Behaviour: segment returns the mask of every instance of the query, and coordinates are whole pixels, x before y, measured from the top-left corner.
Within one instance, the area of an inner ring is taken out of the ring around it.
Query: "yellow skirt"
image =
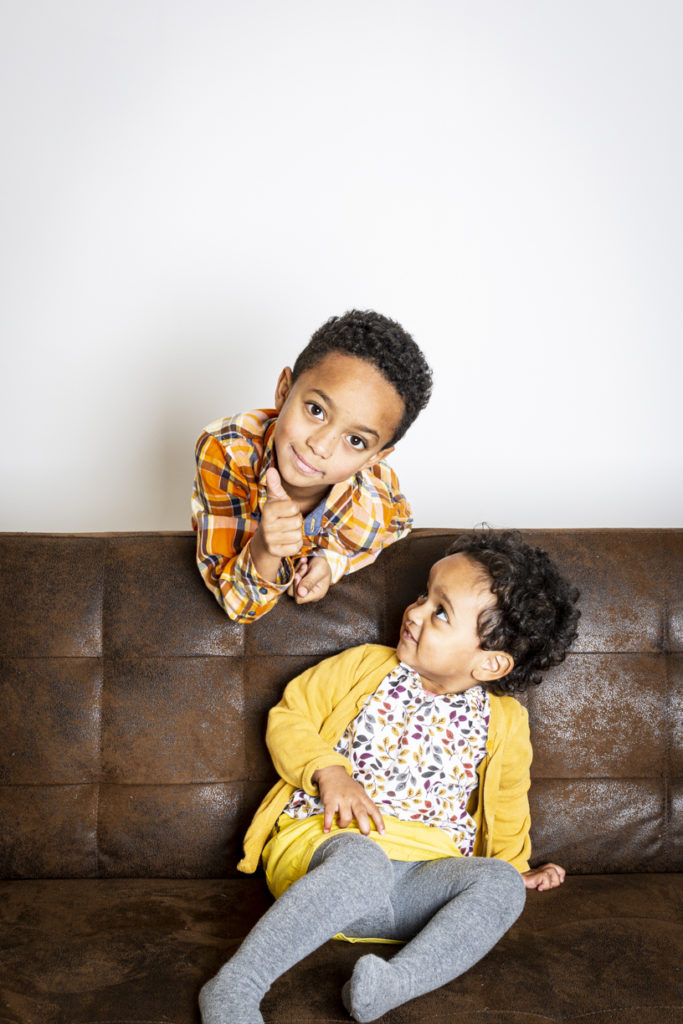
[[[305,875],[314,852],[322,842],[337,833],[361,833],[355,822],[342,830],[334,824],[329,833],[323,833],[323,814],[315,815],[302,819],[293,819],[283,812],[278,819],[262,853],[262,860],[269,889],[277,899],[299,878]],[[373,827],[368,837],[380,845],[390,859],[402,861],[422,861],[462,855],[453,842],[441,829],[418,822],[407,822],[384,815],[386,834],[380,835]],[[387,939],[353,939],[341,934],[334,937],[355,941],[395,942]]]

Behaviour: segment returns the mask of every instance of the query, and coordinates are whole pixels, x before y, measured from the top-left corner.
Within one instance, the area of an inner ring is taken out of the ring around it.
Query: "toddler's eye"
[[[438,605],[435,612],[436,617],[442,621],[449,622],[447,613],[442,605]]]
[[[355,435],[349,435],[347,439],[352,448],[359,450],[363,450],[367,447],[364,439]]]
[[[311,401],[306,403],[307,408],[310,414],[316,418],[322,419],[324,415],[324,410],[316,403]]]

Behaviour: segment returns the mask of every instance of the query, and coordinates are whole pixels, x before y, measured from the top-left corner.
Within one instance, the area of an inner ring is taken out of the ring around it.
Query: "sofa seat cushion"
[[[0,881],[0,1024],[198,1024],[197,994],[204,981],[214,974],[271,902],[261,877],[227,880],[188,880],[144,879]],[[383,1018],[389,1024],[436,1022],[459,1024],[552,1024],[590,1019],[591,1024],[677,1024],[683,1022],[681,951],[683,947],[683,876],[675,874],[569,876],[563,888],[547,893],[529,892],[524,914],[498,946],[466,975],[445,988],[410,1003]],[[391,956],[391,947],[331,941],[281,978],[263,1000],[262,1009],[267,1024],[312,1024],[349,1021],[338,995],[357,957],[370,950],[384,956]]]

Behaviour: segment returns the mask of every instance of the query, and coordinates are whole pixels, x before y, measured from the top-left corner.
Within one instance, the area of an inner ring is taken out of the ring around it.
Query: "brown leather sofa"
[[[192,534],[0,535],[0,987],[0,1024],[196,1024],[198,990],[230,954],[270,901],[262,875],[240,876],[235,869],[248,820],[274,777],[263,739],[267,711],[292,676],[324,656],[361,642],[394,642],[402,608],[421,590],[429,566],[445,549],[454,532],[420,530],[382,555],[376,564],[340,582],[321,604],[297,607],[287,599],[262,620],[245,628],[228,621],[202,583],[194,564]],[[566,883],[557,891],[529,894],[523,916],[494,950],[462,978],[381,1018],[388,1024],[556,1024],[666,1024],[683,1021],[683,891],[681,869],[683,686],[683,533],[675,531],[530,531],[527,538],[550,551],[582,590],[581,636],[572,655],[527,698],[535,751],[532,791],[534,862],[556,860],[570,871]],[[357,956],[368,948],[332,941],[279,980],[261,1007],[267,1024],[347,1022],[339,994]]]

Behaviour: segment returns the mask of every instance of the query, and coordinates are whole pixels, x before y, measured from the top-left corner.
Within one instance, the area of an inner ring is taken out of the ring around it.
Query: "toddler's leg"
[[[271,984],[283,973],[353,921],[386,900],[393,883],[392,863],[380,847],[367,837],[353,833],[344,834],[336,833],[317,850],[310,871],[286,891],[256,924],[233,957],[200,991],[199,1002],[203,1024],[263,1024],[259,1004]]]
[[[371,954],[361,957],[357,962],[351,979],[344,987],[342,995],[347,1008],[357,1022],[372,1021],[404,1002],[444,985],[466,971],[493,947],[521,913],[525,899],[524,883],[517,870],[504,861],[482,858],[448,858],[420,863],[397,871],[398,877],[392,894],[397,936],[415,936],[388,962]]]

